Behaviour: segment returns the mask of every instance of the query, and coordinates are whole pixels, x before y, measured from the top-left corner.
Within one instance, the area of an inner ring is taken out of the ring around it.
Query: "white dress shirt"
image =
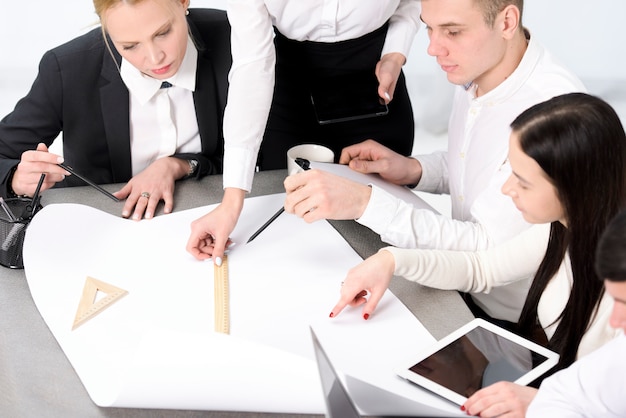
[[[625,397],[626,379],[626,337],[622,334],[602,347],[563,370],[544,380],[541,385],[537,394],[529,406],[525,417],[534,418],[554,417],[565,418],[585,417],[620,418],[626,417],[626,401]]]
[[[224,186],[250,190],[258,152],[265,128],[273,96],[275,63],[274,34],[273,25],[288,38],[300,41],[335,42],[357,38],[378,29],[389,20],[390,24],[382,54],[399,51],[407,58],[414,37],[420,24],[420,2],[415,0],[312,0],[300,1],[278,0],[228,0],[227,11],[231,27],[231,45],[233,64],[229,76],[229,90],[224,119],[225,150],[224,155]]]
[[[533,276],[545,253],[550,224],[539,224],[531,227],[512,239],[500,245],[481,251],[465,251],[402,249],[391,247],[383,248],[393,254],[395,261],[394,274],[429,287],[450,290],[459,290],[467,292],[483,292],[487,294],[500,287],[519,281],[521,277]],[[570,295],[573,279],[569,254],[567,254],[559,269],[542,294],[537,309],[538,319],[548,339],[552,338],[559,322],[559,317],[566,305]],[[610,327],[609,322],[613,300],[605,292],[598,310],[580,343],[577,353],[578,358],[587,355],[615,337],[619,332]]]
[[[145,75],[123,58],[120,71],[122,78],[130,93],[130,129],[132,172],[134,177],[157,159],[179,153],[201,153],[201,144],[193,97],[195,86],[198,53],[192,40],[188,37],[186,52],[178,72],[168,80],[159,80]],[[160,89],[163,81],[171,83],[173,87]]]
[[[586,91],[577,76],[567,70],[545,49],[531,38],[522,60],[514,72],[495,89],[479,97],[475,96],[475,86],[466,89],[461,86],[456,87],[448,131],[448,151],[416,156],[422,165],[423,175],[416,189],[427,192],[451,194],[451,219],[422,209],[417,209],[374,186],[367,208],[358,222],[379,233],[385,242],[403,248],[431,248],[473,251],[490,247],[510,239],[529,227],[508,196],[502,194],[501,187],[512,172],[507,160],[511,122],[528,107],[558,95],[576,91]],[[478,294],[472,295],[476,303],[493,317],[514,322],[518,319],[532,275],[527,275],[526,279],[494,290],[490,295]]]

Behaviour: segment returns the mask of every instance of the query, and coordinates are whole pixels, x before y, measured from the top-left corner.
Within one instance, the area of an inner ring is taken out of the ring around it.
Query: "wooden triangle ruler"
[[[214,265],[214,311],[215,331],[220,333],[229,334],[230,328],[229,310],[228,261],[227,255],[224,255],[221,266]]]
[[[128,293],[127,291],[112,285],[88,276],[85,282],[82,295],[78,306],[72,329],[73,330],[92,318]],[[98,292],[106,293],[105,297],[96,301]]]

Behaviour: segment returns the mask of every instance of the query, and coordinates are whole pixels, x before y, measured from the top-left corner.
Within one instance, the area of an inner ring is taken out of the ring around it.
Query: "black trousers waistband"
[[[388,22],[374,31],[355,39],[336,42],[295,41],[286,37],[275,28],[275,45],[277,57],[277,67],[286,70],[290,68],[307,73],[323,76],[335,75],[368,69],[373,71],[382,51],[388,29]]]

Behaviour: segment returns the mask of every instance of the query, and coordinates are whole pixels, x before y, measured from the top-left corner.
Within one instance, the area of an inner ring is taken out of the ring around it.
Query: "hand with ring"
[[[155,215],[157,207],[160,201],[164,201],[163,213],[170,213],[173,209],[173,198],[175,185],[175,181],[179,178],[183,177],[188,172],[189,166],[188,161],[173,157],[165,157],[158,159],[140,173],[136,175],[121,189],[113,194],[120,199],[126,199],[122,212],[122,216],[126,218],[130,218],[134,220],[149,219]]]

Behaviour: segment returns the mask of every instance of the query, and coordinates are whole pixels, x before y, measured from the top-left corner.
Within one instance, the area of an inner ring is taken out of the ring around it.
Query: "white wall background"
[[[526,0],[524,22],[536,37],[585,81],[592,93],[600,95],[613,104],[620,114],[626,114],[626,32],[622,27],[626,13],[626,0]],[[29,0],[15,1],[1,0],[0,10],[0,117],[11,111],[15,102],[27,92],[36,74],[39,59],[45,51],[90,29],[97,21],[92,2],[87,0],[65,0],[61,2],[46,0]],[[413,95],[417,120],[432,121],[425,113],[436,111],[426,98],[432,97],[432,90],[446,92],[449,87],[433,58],[426,54],[427,38],[425,31],[419,31],[405,70],[409,76],[409,86]],[[209,7],[224,8],[227,0],[191,0],[192,7]]]

